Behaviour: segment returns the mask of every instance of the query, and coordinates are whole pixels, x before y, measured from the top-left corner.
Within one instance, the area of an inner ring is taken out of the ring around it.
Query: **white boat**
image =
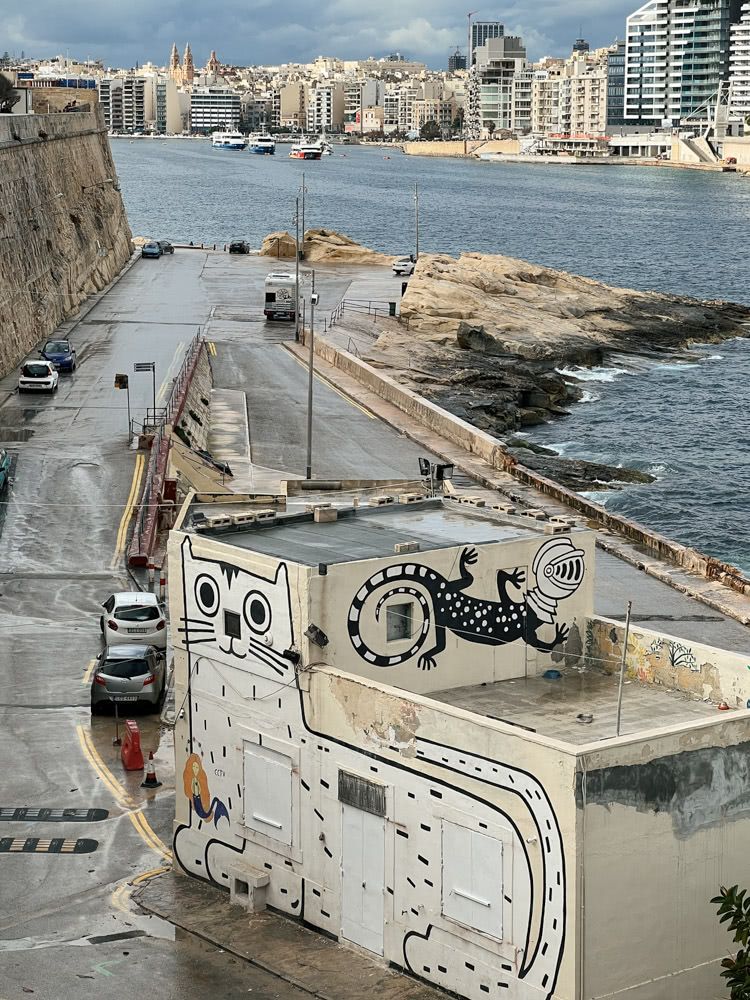
[[[272,136],[268,135],[258,135],[250,137],[250,152],[263,155],[272,155],[275,153],[276,143]]]
[[[212,147],[231,150],[244,150],[247,146],[247,137],[238,131],[225,131],[223,132],[214,132],[212,135]]]
[[[323,149],[322,144],[318,141],[315,142],[303,139],[300,142],[292,146],[289,154],[290,158],[294,158],[306,160],[318,160],[322,157]]]

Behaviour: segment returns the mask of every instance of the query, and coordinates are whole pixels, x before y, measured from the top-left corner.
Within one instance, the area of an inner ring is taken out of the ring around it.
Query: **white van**
[[[295,274],[273,272],[265,278],[265,296],[264,315],[268,320],[281,319],[295,321]]]

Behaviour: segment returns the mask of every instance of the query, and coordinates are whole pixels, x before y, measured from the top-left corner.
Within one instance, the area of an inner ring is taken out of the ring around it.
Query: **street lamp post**
[[[415,214],[415,261],[417,261],[419,257],[419,198],[418,183],[415,181],[414,192]]]
[[[296,199],[295,218],[296,233],[295,242],[295,340],[299,341],[299,255],[300,251],[299,240],[299,195]]]
[[[318,293],[312,292],[310,299],[311,305],[309,339],[308,403],[307,410],[307,447],[306,480],[310,481],[312,477],[312,432],[313,410],[314,364],[314,311],[319,299]]]
[[[301,197],[301,226],[302,246],[301,250],[303,259],[304,257],[305,235],[305,194],[306,190],[305,181],[305,175],[303,170],[302,174]]]

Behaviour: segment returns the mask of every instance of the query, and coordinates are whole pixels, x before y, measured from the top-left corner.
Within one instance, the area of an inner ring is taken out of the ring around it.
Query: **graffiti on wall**
[[[394,834],[396,856],[403,858],[404,878],[387,875],[382,895],[400,916],[393,926],[403,926],[399,955],[389,952],[387,958],[424,978],[449,988],[481,972],[481,964],[458,962],[464,935],[443,913],[441,890],[442,866],[441,813],[467,815],[483,829],[505,829],[513,844],[507,860],[499,840],[496,877],[502,879],[503,865],[516,865],[506,877],[503,906],[513,907],[512,926],[526,930],[488,940],[485,950],[473,943],[505,996],[553,996],[565,945],[567,884],[562,836],[555,811],[543,785],[534,775],[507,762],[413,734],[413,752],[408,757],[342,741],[310,727],[295,667],[292,600],[286,568],[282,563],[271,580],[226,563],[194,555],[189,537],[182,547],[184,617],[181,628],[187,653],[188,679],[185,790],[190,818],[174,832],[174,855],[186,872],[226,888],[232,865],[239,858],[270,873],[269,903],[338,937],[341,932],[341,803],[335,798],[338,768],[368,774],[400,797],[402,815],[412,807],[418,820]],[[237,752],[238,732],[249,729],[257,730],[262,751],[275,739],[295,748],[298,813],[292,845],[300,854],[248,828],[248,758]],[[200,773],[211,774],[211,794],[200,786]],[[466,995],[479,995],[480,981]]]
[[[401,664],[420,653],[418,667],[428,670],[436,666],[438,656],[445,650],[447,631],[465,641],[490,646],[509,644],[520,639],[537,650],[550,652],[567,638],[569,626],[556,622],[559,603],[577,591],[585,575],[585,552],[576,548],[569,537],[557,537],[544,543],[537,552],[532,565],[533,587],[520,597],[525,581],[525,570],[519,567],[510,571],[498,570],[496,575],[498,600],[470,596],[467,592],[475,580],[470,568],[478,562],[478,555],[474,548],[464,548],[459,561],[459,575],[451,581],[432,568],[415,562],[397,564],[378,571],[364,582],[351,603],[347,623],[350,640],[359,655],[374,666],[389,667]],[[411,637],[415,640],[408,650],[396,655],[381,654],[369,648],[360,633],[364,609],[371,596],[381,593],[374,610],[375,620],[379,621],[383,606],[393,597],[407,595],[415,598],[421,608],[422,620]],[[545,640],[540,634],[543,626],[555,625],[553,638]],[[420,654],[432,629],[435,644]],[[512,597],[511,587],[520,593],[518,597]]]

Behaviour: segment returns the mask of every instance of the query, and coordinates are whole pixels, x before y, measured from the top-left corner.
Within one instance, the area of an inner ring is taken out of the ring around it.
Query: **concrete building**
[[[374,79],[344,82],[344,127],[347,132],[358,132],[357,126],[363,123],[365,108],[383,107],[384,85],[382,81]]]
[[[618,41],[609,51],[607,57],[607,129],[620,128],[625,125],[625,75],[626,41]]]
[[[345,97],[344,86],[338,82],[324,85],[319,84],[309,92],[306,113],[306,125],[307,131],[319,134],[325,132],[339,132],[344,129]]]
[[[750,759],[747,656],[680,642],[633,625],[628,643],[621,734],[617,734],[617,672],[624,642],[623,625],[593,616],[594,534],[524,517],[416,494],[388,498],[386,484],[355,508],[337,498],[287,495],[285,505],[265,510],[244,499],[204,496],[185,505],[168,544],[175,667],[177,795],[173,857],[186,873],[229,891],[229,900],[251,909],[269,906],[461,997],[562,1000],[630,994],[645,1000],[715,996],[726,939],[709,899],[747,870],[746,847],[750,829],[745,780]],[[734,711],[716,712],[716,699],[727,699]]]
[[[741,9],[741,15],[739,21],[734,24],[731,29],[730,62],[730,117],[742,120],[747,127],[750,122],[750,3],[744,3]]]
[[[625,122],[630,125],[678,126],[691,117],[710,119],[710,113],[705,108],[715,102],[717,91],[729,78],[731,26],[740,19],[741,0],[650,0],[627,18],[625,74]]]
[[[105,77],[99,81],[99,99],[108,131],[132,133],[146,131],[146,81],[144,77],[129,76]]]
[[[217,130],[233,130],[239,127],[241,115],[241,98],[238,92],[227,88],[213,87],[193,87],[190,93],[190,129],[192,133],[207,134]]]
[[[467,95],[466,122],[467,132],[470,138],[484,138],[493,133],[513,128],[514,117],[514,75],[526,68],[526,50],[520,37],[502,35],[490,39],[475,51],[475,64],[471,70]]]
[[[448,59],[448,73],[453,74],[459,71],[467,70],[467,60],[465,55],[457,48]]]
[[[476,62],[476,50],[480,47],[484,46],[490,39],[500,38],[504,36],[504,24],[498,21],[471,21],[470,30],[470,40],[469,67],[473,66]]]
[[[585,136],[598,137],[606,134],[607,120],[608,80],[606,62],[595,61],[586,55],[574,55],[563,63],[549,60],[546,68],[535,71],[532,81],[532,105],[531,116],[533,133],[542,135],[557,134],[563,136]]]
[[[271,123],[272,127],[301,131],[305,130],[306,124],[307,90],[303,82],[297,81],[275,88],[272,95]]]
[[[458,109],[454,99],[428,98],[430,99],[417,99],[413,101],[412,106],[411,131],[420,131],[427,122],[434,122],[444,134],[449,134]]]
[[[156,134],[179,134],[185,129],[185,121],[176,84],[171,77],[153,76],[146,78],[145,94],[146,98],[147,120],[150,126]]]
[[[518,134],[529,132],[532,127],[533,84],[534,74],[533,70],[530,66],[523,69],[517,70],[513,77],[512,92],[512,120],[511,129]]]

